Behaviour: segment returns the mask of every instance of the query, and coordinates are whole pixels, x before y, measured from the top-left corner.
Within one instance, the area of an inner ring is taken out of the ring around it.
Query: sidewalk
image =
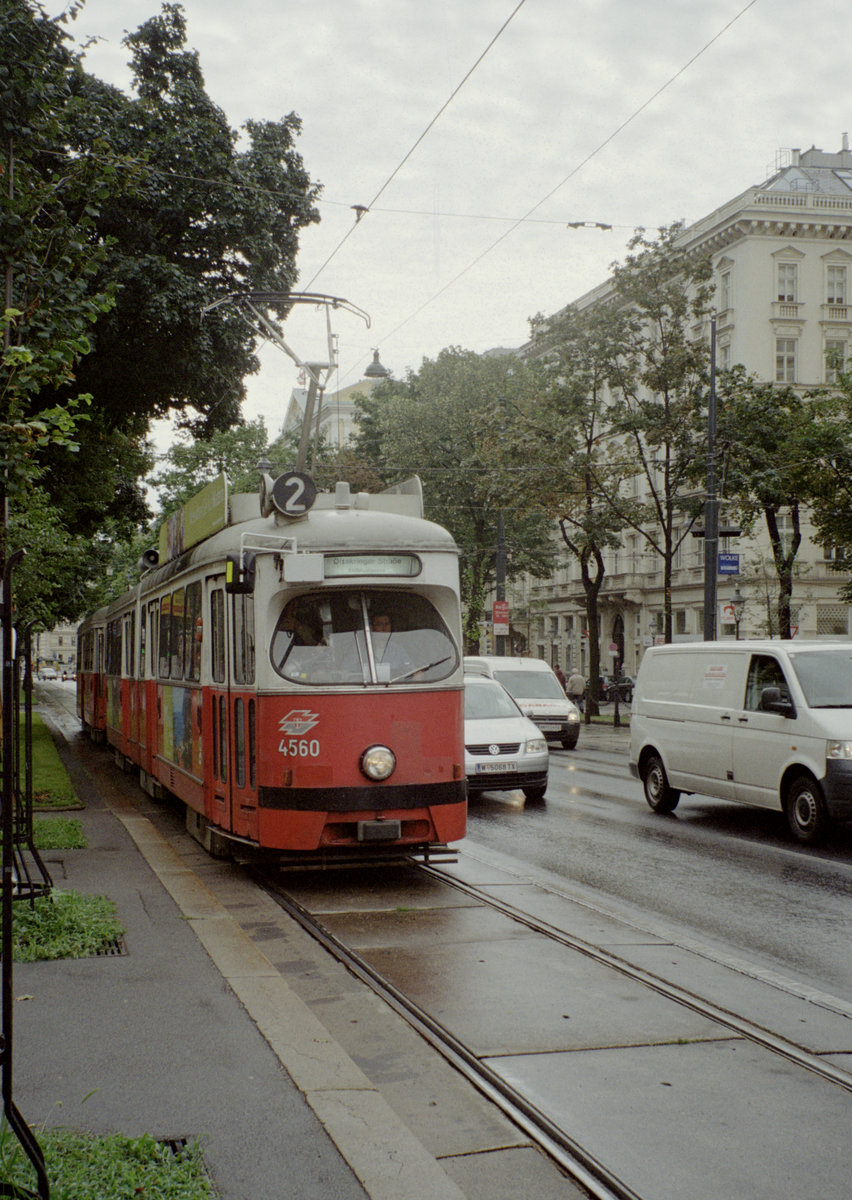
[[[629,748],[630,728],[630,712],[629,708],[621,714],[621,726],[613,727],[611,711],[602,718],[594,718],[590,724],[582,723],[580,731],[578,749],[592,748],[622,753],[626,756]]]
[[[46,852],[43,856],[56,887],[109,896],[115,903],[127,933],[119,953],[82,960],[14,964],[14,1101],[33,1128],[56,1125],[94,1133],[149,1134],[168,1141],[198,1140],[218,1196],[225,1200],[407,1200],[460,1200],[463,1194],[356,1065],[336,1043],[208,887],[125,794],[121,779],[97,792],[84,769],[67,762],[86,807],[79,815],[90,843],[87,850]]]

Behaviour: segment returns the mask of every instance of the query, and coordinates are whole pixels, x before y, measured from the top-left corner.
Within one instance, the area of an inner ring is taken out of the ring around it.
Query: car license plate
[[[547,722],[539,724],[539,727],[542,732],[559,732],[562,726],[558,723],[554,723]]]
[[[476,773],[492,773],[517,771],[517,762],[495,762],[493,763],[482,763],[476,764]]]

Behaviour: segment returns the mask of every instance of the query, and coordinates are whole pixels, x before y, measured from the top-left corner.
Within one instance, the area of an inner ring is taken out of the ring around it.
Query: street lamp
[[[739,640],[739,629],[746,602],[745,598],[741,593],[738,584],[735,584],[734,594],[731,601],[731,606],[735,627],[735,640]]]

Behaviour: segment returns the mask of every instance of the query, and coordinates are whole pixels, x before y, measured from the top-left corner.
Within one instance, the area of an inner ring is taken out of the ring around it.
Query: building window
[[[778,263],[778,275],[777,298],[779,302],[797,302],[797,279],[798,267],[796,263]]]
[[[775,365],[775,381],[781,383],[796,383],[797,338],[776,338]]]
[[[731,347],[729,343],[719,345],[719,355],[718,366],[723,370],[728,371],[731,369],[732,359]]]
[[[727,311],[731,306],[731,271],[726,271],[721,274],[720,281],[720,311]]]
[[[675,620],[675,625],[674,634],[683,636],[687,634],[687,614],[686,610],[676,610],[674,614]]]
[[[825,342],[825,381],[829,383],[835,383],[840,375],[845,369],[846,345],[844,341],[833,340]]]
[[[845,305],[847,289],[847,268],[844,264],[840,266],[828,266],[826,276],[827,289],[826,294],[826,302],[830,305]]]
[[[817,604],[816,609],[816,632],[818,636],[839,636],[846,637],[849,631],[848,626],[848,606],[837,604]]]
[[[794,526],[792,516],[788,513],[777,513],[776,518],[777,528],[783,555],[788,555],[791,549],[794,535]]]

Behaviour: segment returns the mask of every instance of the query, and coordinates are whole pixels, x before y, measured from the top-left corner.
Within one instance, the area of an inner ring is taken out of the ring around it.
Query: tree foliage
[[[672,573],[675,556],[700,510],[694,494],[695,467],[705,440],[705,409],[709,362],[707,343],[695,335],[695,329],[708,317],[711,293],[709,260],[693,258],[679,243],[681,224],[661,229],[656,240],[648,239],[641,230],[633,237],[626,263],[614,267],[611,361],[608,374],[610,401],[608,416],[612,437],[612,454],[624,456],[625,465],[640,481],[639,503],[626,499],[620,481],[627,472],[616,475],[616,486],[599,476],[601,495],[616,516],[632,527],[662,561],[664,596],[664,640],[672,640]]]
[[[360,432],[356,449],[389,484],[416,473],[423,478],[426,515],[449,529],[462,551],[461,571],[463,598],[468,618],[465,637],[470,648],[478,646],[483,601],[496,580],[498,513],[504,512],[506,579],[525,573],[548,574],[553,556],[546,515],[540,510],[532,511],[518,499],[526,484],[523,468],[515,473],[507,487],[505,472],[500,471],[500,445],[513,419],[513,406],[533,382],[527,366],[514,356],[483,356],[452,346],[408,375],[404,381],[387,381],[359,403]]]
[[[248,121],[240,139],[206,91],[197,52],[186,47],[186,22],[180,5],[164,4],[161,11],[124,40],[130,54],[136,97],[130,98],[81,71],[76,80],[79,116],[66,130],[71,149],[82,154],[92,134],[91,121],[95,114],[109,144],[109,152],[140,164],[144,173],[133,195],[102,205],[97,224],[98,236],[114,239],[113,249],[99,271],[99,281],[115,290],[115,307],[95,327],[93,352],[80,367],[79,379],[118,424],[144,429],[151,418],[180,413],[194,433],[203,436],[238,420],[246,376],[257,370],[256,335],[233,305],[204,310],[228,295],[261,288],[287,292],[295,282],[299,231],[319,218],[313,203],[317,193],[294,146],[302,124],[293,112],[278,121]]]
[[[740,369],[723,374],[720,380],[719,431],[724,496],[731,511],[738,513],[747,527],[758,517],[765,519],[778,585],[776,616],[773,627],[782,638],[791,638],[791,603],[795,562],[802,540],[802,520],[805,509],[820,498],[824,488],[818,446],[833,435],[832,407],[819,392],[804,397],[791,388],[758,381]]]
[[[0,6],[0,117],[3,187],[0,196],[0,243],[3,247],[6,295],[0,405],[0,457],[15,506],[10,531],[22,546],[36,540],[35,517],[54,532],[65,551],[76,546],[80,553],[65,575],[65,553],[51,557],[57,577],[21,583],[20,594],[47,621],[67,616],[77,580],[97,569],[103,543],[126,537],[149,517],[140,481],[151,465],[146,440],[151,419],[176,412],[193,433],[212,433],[238,421],[245,376],[256,368],[255,333],[230,305],[204,310],[230,293],[261,287],[284,292],[294,284],[299,231],[318,217],[312,203],[317,194],[294,147],[300,122],[293,113],[275,122],[249,122],[239,137],[206,93],[197,54],[186,47],[186,25],[181,7],[170,3],[126,40],[134,74],[135,96],[129,97],[87,73],[65,30],[68,14],[53,20],[33,1],[3,0]],[[22,575],[34,569],[32,554],[21,569]]]
[[[625,520],[603,496],[621,494],[623,481],[632,468],[621,455],[612,455],[606,403],[607,390],[614,340],[611,308],[579,310],[572,306],[551,318],[534,318],[529,355],[537,370],[538,385],[531,405],[519,409],[513,436],[506,442],[505,453],[528,464],[525,490],[529,504],[538,505],[557,523],[564,544],[579,566],[584,591],[589,648],[590,703],[585,707],[588,720],[599,699],[600,657],[600,623],[599,596],[605,577],[604,551],[619,545]]]

